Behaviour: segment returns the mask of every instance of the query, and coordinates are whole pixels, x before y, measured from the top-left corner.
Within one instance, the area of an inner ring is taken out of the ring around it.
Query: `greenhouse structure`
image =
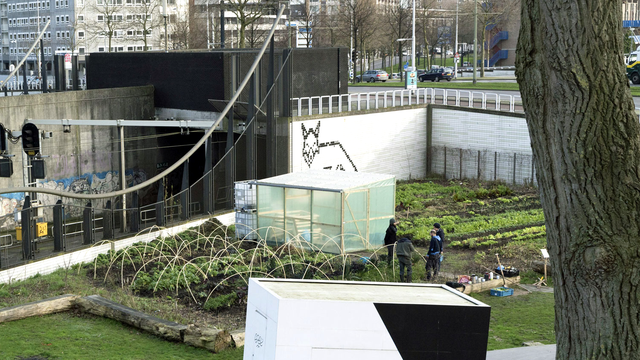
[[[270,245],[280,245],[291,242],[303,248],[331,253],[342,253],[377,248],[383,245],[385,232],[395,213],[395,177],[391,175],[327,170],[310,170],[303,172],[291,173],[256,181],[258,234]]]

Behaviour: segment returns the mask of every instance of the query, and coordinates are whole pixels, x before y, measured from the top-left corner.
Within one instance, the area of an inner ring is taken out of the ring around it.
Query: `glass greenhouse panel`
[[[311,242],[314,250],[320,250],[324,252],[331,253],[341,253],[341,230],[340,226],[323,225],[315,223],[313,225],[312,238]]]
[[[258,186],[257,197],[258,226],[260,238],[265,239],[269,245],[274,245],[284,243],[284,188],[268,186]]]
[[[312,209],[313,217],[312,221],[316,223],[339,226],[341,225],[341,193],[337,192],[314,190],[312,198]]]
[[[349,222],[344,224],[344,252],[352,251],[363,250],[368,248],[367,229],[367,221],[362,219],[361,221]]]
[[[349,192],[345,194],[344,207],[344,221],[348,223],[355,220],[362,220],[368,218],[367,206],[368,200],[368,190],[360,190],[355,192]]]
[[[389,225],[389,221],[387,217],[379,219],[370,219],[369,226],[369,243],[371,247],[376,248],[384,245],[384,238],[386,233],[386,229],[387,229]]]
[[[370,218],[386,217],[390,218],[394,217],[395,201],[395,186],[385,186],[383,187],[374,187],[369,190],[370,196],[369,195],[370,209],[369,214]]]

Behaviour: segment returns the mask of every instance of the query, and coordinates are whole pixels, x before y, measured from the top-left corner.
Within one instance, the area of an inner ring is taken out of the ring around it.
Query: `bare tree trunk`
[[[537,175],[547,230],[547,238],[555,287],[555,329],[557,344],[556,359],[638,359],[640,335],[640,229],[638,218],[640,211],[640,129],[623,64],[620,7],[620,2],[603,0],[554,0],[548,1],[522,0],[522,17],[517,49],[517,77],[522,95],[537,171]]]

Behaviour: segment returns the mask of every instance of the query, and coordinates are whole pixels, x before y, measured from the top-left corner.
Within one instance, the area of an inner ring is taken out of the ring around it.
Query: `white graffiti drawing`
[[[307,130],[304,124],[301,125],[303,138],[302,155],[305,162],[310,169],[312,165],[325,169],[358,171],[353,161],[339,141],[332,141],[320,142],[320,120],[316,126]]]

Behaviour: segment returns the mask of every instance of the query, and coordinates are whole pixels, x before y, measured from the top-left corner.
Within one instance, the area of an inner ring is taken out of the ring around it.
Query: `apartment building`
[[[36,1],[0,0],[0,38],[2,42],[0,53],[2,60],[1,71],[8,71],[11,64],[15,64],[22,60],[35,41],[42,30],[44,55],[50,70],[53,57],[56,53],[71,52],[79,55],[80,63],[84,62],[84,55],[94,52],[137,51],[164,49],[165,42],[162,0],[42,0]],[[175,0],[168,0],[167,18],[169,34],[174,27],[170,22],[175,20],[180,8]],[[29,55],[26,61],[26,69],[30,71],[37,70],[37,63],[41,53]],[[168,48],[172,48],[170,36]],[[47,22],[49,26],[45,29]]]

